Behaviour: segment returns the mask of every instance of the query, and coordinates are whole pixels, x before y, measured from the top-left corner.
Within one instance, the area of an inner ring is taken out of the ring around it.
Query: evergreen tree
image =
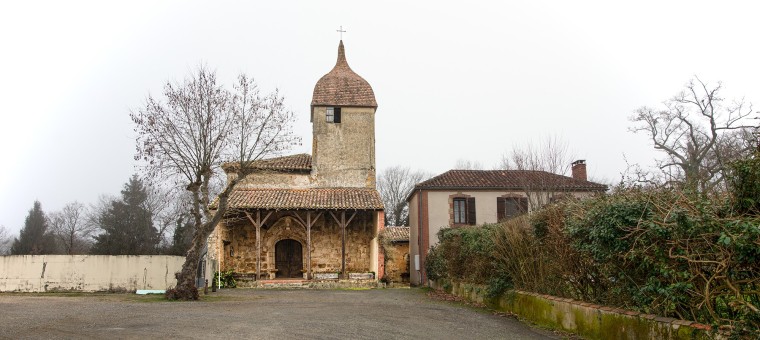
[[[52,234],[48,230],[48,223],[47,218],[41,208],[41,202],[35,201],[33,207],[26,218],[24,227],[21,229],[19,238],[15,239],[11,248],[11,255],[29,255],[50,254],[55,252],[55,241]]]
[[[152,213],[147,204],[148,193],[143,182],[134,174],[121,192],[122,200],[114,200],[109,208],[101,213],[98,217],[98,223],[103,232],[95,237],[95,243],[90,251],[94,254],[115,255],[138,255],[155,254],[160,240],[159,234],[152,222]]]
[[[194,225],[191,219],[185,220],[182,215],[181,217],[177,219],[171,246],[167,253],[171,255],[176,255],[185,256],[192,243],[192,238],[194,234]]]

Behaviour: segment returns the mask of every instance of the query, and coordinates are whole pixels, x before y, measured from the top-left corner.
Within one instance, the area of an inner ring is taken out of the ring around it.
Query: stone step
[[[357,288],[375,288],[384,287],[384,284],[373,280],[311,280],[289,279],[261,280],[259,281],[242,279],[237,281],[237,286],[241,288],[272,289],[334,289]]]
[[[263,283],[259,284],[257,288],[270,289],[306,289],[310,288],[307,282],[302,283],[300,282],[294,282],[290,283]]]

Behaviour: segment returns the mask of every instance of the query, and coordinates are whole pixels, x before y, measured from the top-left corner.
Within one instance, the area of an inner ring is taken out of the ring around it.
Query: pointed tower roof
[[[368,107],[377,107],[373,90],[367,81],[352,70],[349,66],[346,59],[342,39],[339,45],[337,62],[333,69],[319,80],[315,85],[311,106],[345,106]]]

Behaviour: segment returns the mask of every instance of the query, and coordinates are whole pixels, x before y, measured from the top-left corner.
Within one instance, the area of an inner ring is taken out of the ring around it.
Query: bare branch
[[[217,82],[215,73],[202,66],[192,76],[179,83],[168,83],[165,87],[161,101],[149,96],[144,107],[131,114],[137,134],[137,158],[145,162],[144,170],[146,178],[169,179],[188,191],[191,201],[185,212],[192,217],[195,232],[182,272],[178,274],[178,289],[192,289],[199,258],[206,240],[217,224],[227,214],[227,199],[237,182],[247,174],[247,164],[262,158],[279,154],[300,143],[300,139],[291,132],[295,114],[285,108],[284,101],[277,90],[267,95],[261,95],[253,79],[241,73],[230,92]],[[224,161],[237,163],[238,175],[229,178],[227,183],[223,184],[221,166]],[[211,199],[218,193],[217,210],[210,210]],[[167,218],[163,224],[163,233],[175,219]]]
[[[657,162],[667,182],[678,183],[680,187],[696,192],[703,192],[726,186],[723,182],[725,165],[732,160],[746,156],[752,150],[745,145],[751,145],[751,126],[747,119],[752,113],[750,104],[750,110],[744,110],[745,104],[743,99],[728,107],[722,105],[723,99],[720,95],[722,84],[712,86],[695,77],[685,87],[683,91],[663,103],[664,109],[660,110],[644,107],[638,109],[630,119],[636,124],[629,129],[635,133],[644,133],[649,136],[655,149],[663,151],[666,158]]]

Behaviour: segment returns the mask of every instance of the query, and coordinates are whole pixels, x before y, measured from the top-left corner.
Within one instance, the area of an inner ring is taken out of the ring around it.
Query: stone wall
[[[223,271],[231,269],[237,274],[256,274],[256,231],[252,224],[243,222],[230,225],[221,224],[216,230],[221,232],[219,239],[213,238],[214,241],[221,242],[223,249],[223,255],[221,267]],[[279,240],[292,239],[302,244],[303,270],[307,270],[308,255],[306,250],[307,240],[306,230],[294,217],[288,216],[289,212],[279,212],[272,215],[266,224],[268,226],[261,229],[261,274],[265,279],[271,270],[275,270],[275,245]],[[341,271],[341,229],[327,212],[317,220],[311,231],[311,263],[312,273],[333,273]],[[371,251],[375,230],[373,212],[360,212],[349,225],[346,232],[346,268],[348,272],[372,272]],[[226,246],[223,241],[230,241]]]
[[[689,321],[670,318],[596,305],[580,301],[521,291],[509,291],[497,297],[487,297],[485,286],[462,283],[437,284],[431,281],[434,287],[475,302],[483,303],[494,309],[515,314],[531,322],[547,327],[572,332],[591,339],[711,339],[720,338],[718,335],[710,332],[710,326]]]
[[[326,123],[326,107],[317,106],[312,109],[313,137],[313,150],[312,155],[313,177],[316,181],[316,186],[323,187],[375,187],[375,126],[374,122],[375,108],[341,107],[341,123]]]
[[[132,291],[145,289],[160,290],[172,287],[177,283],[173,273],[180,271],[185,258],[180,256],[118,256],[96,255],[21,255],[17,256],[0,256],[0,291],[9,292],[81,291],[87,292],[98,291]]]
[[[246,177],[237,184],[236,189],[257,188],[305,188],[312,185],[311,177],[309,173],[269,171],[263,170],[258,170],[245,176]],[[236,173],[232,172],[227,174],[228,176],[228,182],[236,177]]]
[[[393,242],[389,248],[391,249],[386,249],[385,272],[387,278],[396,283],[408,283],[410,278],[409,273],[409,256],[410,246],[409,242]]]

